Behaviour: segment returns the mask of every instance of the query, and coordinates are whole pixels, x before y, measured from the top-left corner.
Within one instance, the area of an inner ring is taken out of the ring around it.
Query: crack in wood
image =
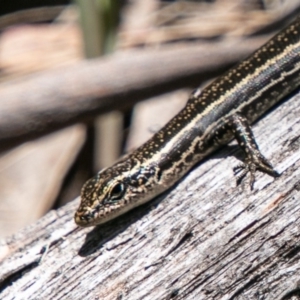
[[[289,299],[293,296],[299,296],[300,298],[300,280],[297,280],[293,286],[286,291],[281,294],[278,298],[280,300],[284,300]]]
[[[8,287],[10,286],[22,277],[23,277],[23,275],[29,272],[38,266],[40,262],[40,258],[37,259],[31,263],[23,266],[15,270],[13,270],[1,278],[0,283],[0,294]]]

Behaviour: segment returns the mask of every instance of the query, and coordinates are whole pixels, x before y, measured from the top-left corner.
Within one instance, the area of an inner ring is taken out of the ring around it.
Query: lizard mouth
[[[79,208],[75,214],[74,219],[75,223],[79,226],[84,227],[94,226],[102,224],[115,218],[122,214],[124,211],[119,203],[117,203],[113,205],[108,205],[104,206],[100,204],[93,208]]]
[[[75,214],[74,219],[76,224],[82,227],[87,227],[95,225],[95,223],[97,224],[96,220],[97,220],[99,215],[100,205],[98,205],[92,209],[91,208],[83,207],[79,207],[76,213]]]
[[[93,220],[93,215],[89,212],[76,212],[74,219],[76,224],[82,227],[87,227],[92,225],[91,222],[92,218]]]

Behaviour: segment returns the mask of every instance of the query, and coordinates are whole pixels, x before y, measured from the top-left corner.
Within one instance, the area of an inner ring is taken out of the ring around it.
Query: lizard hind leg
[[[245,159],[244,164],[241,164],[234,168],[235,175],[237,175],[237,184],[240,184],[244,177],[250,172],[250,187],[252,191],[254,185],[255,179],[255,171],[259,170],[270,175],[270,176],[277,177],[280,175],[273,167],[271,163],[264,157],[260,151],[256,142],[252,131],[247,119],[243,116],[239,114],[234,114],[236,115],[231,116],[228,122],[228,127],[233,133],[239,145],[245,153]]]

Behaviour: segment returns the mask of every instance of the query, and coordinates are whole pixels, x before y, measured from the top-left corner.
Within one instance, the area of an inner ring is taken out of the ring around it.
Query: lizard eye
[[[115,184],[110,191],[109,196],[110,200],[120,200],[124,194],[125,192],[125,185],[123,183],[119,182]]]

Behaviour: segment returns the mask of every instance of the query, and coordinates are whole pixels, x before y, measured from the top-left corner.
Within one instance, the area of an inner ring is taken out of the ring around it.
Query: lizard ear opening
[[[160,181],[162,176],[162,173],[160,169],[157,173],[157,181]]]

